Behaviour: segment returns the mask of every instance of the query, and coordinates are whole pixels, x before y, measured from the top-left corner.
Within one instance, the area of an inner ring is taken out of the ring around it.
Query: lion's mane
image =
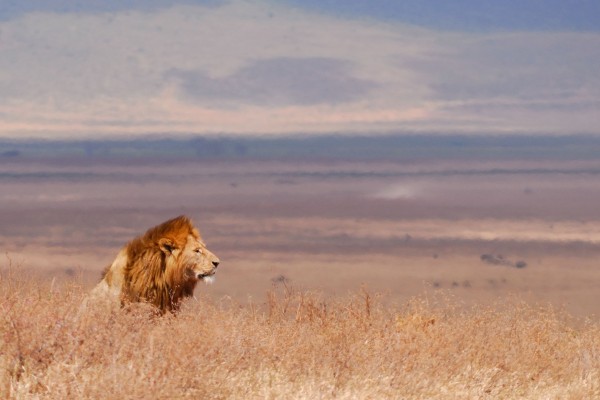
[[[184,268],[180,254],[185,247],[189,234],[200,241],[200,234],[187,216],[180,216],[152,228],[130,242],[123,248],[112,265],[108,266],[103,273],[103,283],[109,288],[120,288],[120,296],[121,304],[132,302],[147,302],[154,305],[163,312],[177,310],[183,297],[192,296],[197,280],[191,280],[185,277]]]

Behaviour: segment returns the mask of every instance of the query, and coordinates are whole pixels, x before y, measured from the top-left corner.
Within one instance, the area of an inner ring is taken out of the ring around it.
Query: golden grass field
[[[49,284],[36,284],[23,280],[19,270],[5,270],[0,279],[0,306],[2,313],[0,328],[0,398],[111,398],[190,398],[223,399],[227,398],[368,399],[400,398],[463,399],[496,398],[551,399],[591,399],[600,397],[600,327],[596,323],[571,317],[550,307],[541,307],[513,299],[491,307],[458,308],[452,300],[443,296],[415,298],[398,307],[383,306],[377,295],[364,291],[326,301],[322,296],[285,287],[266,293],[264,298],[244,305],[225,299],[214,301],[203,296],[187,302],[178,316],[155,317],[148,306],[138,305],[121,310],[102,305],[81,307],[84,292],[80,286],[71,284],[58,291]]]
[[[4,256],[0,263],[0,398],[296,398],[581,399],[600,398],[600,212],[595,201],[600,195],[600,185],[592,165],[523,163],[491,166],[487,163],[402,165],[391,163],[212,163],[196,161],[153,165],[2,164],[9,177],[26,171],[25,178],[3,178],[0,199],[0,242]],[[153,225],[182,213],[193,217],[209,246],[222,259],[214,286],[198,285],[195,300],[186,301],[179,316],[156,317],[142,304],[118,311],[102,305],[80,307],[89,291],[123,244]]]

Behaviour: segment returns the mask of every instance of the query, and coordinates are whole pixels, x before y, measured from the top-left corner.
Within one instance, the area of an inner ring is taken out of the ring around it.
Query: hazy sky
[[[84,138],[152,133],[310,133],[345,132],[354,133],[418,131],[448,133],[600,133],[600,2],[588,0],[402,0],[302,0],[272,1],[246,0],[2,0],[0,6],[0,137],[61,137]]]

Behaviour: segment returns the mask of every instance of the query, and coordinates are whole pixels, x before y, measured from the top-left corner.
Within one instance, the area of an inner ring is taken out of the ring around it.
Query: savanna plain
[[[0,263],[0,398],[463,398],[600,399],[600,270],[597,259],[600,254],[600,159],[574,157],[518,158],[473,156],[462,157],[356,159],[340,157],[290,158],[253,158],[181,157],[177,158],[23,157],[8,154],[0,159],[0,241],[4,258]],[[87,294],[121,246],[150,227],[182,213],[193,218],[208,245],[221,259],[215,284],[197,287],[195,298],[185,302],[179,315],[156,316],[150,306],[136,303],[119,310],[104,304],[82,307]]]

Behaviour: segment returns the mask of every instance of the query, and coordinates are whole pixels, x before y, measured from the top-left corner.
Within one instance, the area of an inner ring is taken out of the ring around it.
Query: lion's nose
[[[218,266],[220,262],[221,261],[213,261],[212,263],[216,269],[217,266],[218,268]]]

